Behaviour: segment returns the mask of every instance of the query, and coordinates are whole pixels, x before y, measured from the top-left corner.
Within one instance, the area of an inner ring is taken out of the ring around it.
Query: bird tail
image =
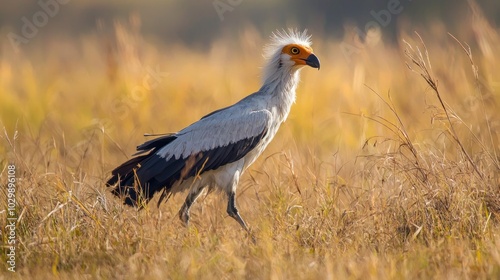
[[[132,206],[137,206],[142,207],[149,202],[155,193],[163,189],[164,193],[162,197],[170,192],[170,188],[163,188],[164,186],[168,186],[171,182],[167,180],[159,182],[154,176],[161,174],[164,170],[155,168],[156,164],[163,162],[164,160],[155,155],[158,150],[176,139],[175,134],[166,134],[158,138],[147,141],[137,147],[138,151],[135,156],[114,169],[112,172],[112,177],[105,183],[109,187],[114,187],[111,192],[115,195],[123,199],[125,204]],[[164,166],[160,164],[157,166]]]
[[[112,177],[105,183],[109,187],[114,187],[112,191],[111,191],[114,195],[123,199],[125,204],[132,206],[139,206],[141,207],[151,199],[154,193],[149,191],[149,184],[142,184],[135,171],[140,167],[142,162],[148,158],[151,154],[147,154],[132,158],[120,165],[112,171]]]

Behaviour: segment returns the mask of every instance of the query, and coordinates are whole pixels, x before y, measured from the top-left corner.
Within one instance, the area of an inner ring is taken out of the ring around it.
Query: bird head
[[[264,68],[264,82],[274,80],[281,75],[295,72],[304,66],[308,66],[319,69],[320,67],[320,62],[317,56],[313,52],[311,40],[310,41],[311,36],[307,34],[307,30],[300,32],[296,30],[290,29],[287,31],[277,31],[272,34],[271,41],[265,48],[264,56],[267,60],[266,65]]]

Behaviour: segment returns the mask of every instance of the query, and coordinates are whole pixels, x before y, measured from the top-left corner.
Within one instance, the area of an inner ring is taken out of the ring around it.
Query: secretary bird
[[[146,142],[138,146],[136,156],[114,169],[111,177],[107,182],[107,187],[114,187],[111,193],[122,198],[125,204],[140,207],[151,200],[156,192],[162,192],[158,204],[175,193],[189,189],[189,192],[179,212],[179,217],[184,224],[188,225],[190,208],[206,187],[210,190],[218,189],[226,193],[228,198],[227,211],[228,215],[233,218],[249,233],[249,228],[238,212],[235,201],[235,195],[241,175],[261,154],[273,138],[281,124],[285,121],[296,98],[296,88],[299,82],[299,70],[306,65],[320,70],[320,62],[311,47],[310,35],[306,31],[289,30],[273,33],[271,37],[271,42],[265,49],[266,62],[263,74],[263,85],[258,91],[248,96],[231,106],[215,111],[176,133],[169,134]]]

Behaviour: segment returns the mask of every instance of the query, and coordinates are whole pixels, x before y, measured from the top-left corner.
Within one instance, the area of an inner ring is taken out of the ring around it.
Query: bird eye
[[[292,47],[291,50],[291,54],[296,55],[300,53],[300,52],[299,48],[295,47]]]

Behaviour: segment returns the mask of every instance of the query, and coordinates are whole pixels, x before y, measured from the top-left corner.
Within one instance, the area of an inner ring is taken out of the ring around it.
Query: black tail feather
[[[129,174],[133,173],[133,169],[138,167],[138,166],[143,160],[149,156],[150,155],[141,155],[143,156],[138,156],[130,159],[114,169],[112,172],[112,177],[108,180],[106,184],[107,186],[111,186],[115,185],[118,181],[123,181],[124,177]]]
[[[111,192],[115,195],[123,199],[125,204],[132,206],[140,206],[143,202],[147,203],[152,198],[154,194],[165,186],[165,182],[159,182],[154,177],[149,174],[144,174],[144,170],[140,170],[141,167],[145,165],[150,165],[150,161],[157,161],[157,157],[155,154],[159,149],[168,144],[177,137],[173,134],[169,134],[164,136],[148,141],[137,147],[138,152],[135,155],[151,151],[147,154],[139,155],[130,159],[114,169],[111,178],[105,183],[109,187],[114,187]]]
[[[135,175],[135,171],[140,167],[140,163],[146,159],[150,155],[148,154],[146,155],[138,156],[130,159],[116,168],[112,172],[112,177],[105,183],[109,187],[116,186],[111,192],[116,196],[124,198],[124,203],[131,206],[137,206],[138,202],[140,196],[137,191],[134,187]],[[133,184],[126,184],[131,181]]]
[[[149,154],[148,155],[144,155],[133,158],[124,163],[112,171],[112,176],[106,183],[108,187],[114,187],[111,192],[116,196],[122,198],[125,204],[131,206],[141,207],[152,199],[155,193],[167,186],[164,182],[160,182],[155,178],[150,178],[149,176],[145,176],[140,168],[149,161],[156,158],[157,156]]]

